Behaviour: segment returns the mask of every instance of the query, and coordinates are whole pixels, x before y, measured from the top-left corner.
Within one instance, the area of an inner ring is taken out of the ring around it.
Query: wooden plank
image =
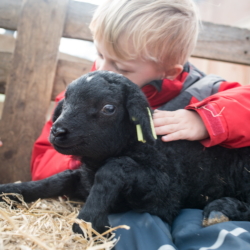
[[[0,101],[0,120],[2,115],[3,102]],[[0,137],[0,139],[1,139],[1,138]],[[1,143],[0,142],[0,144],[1,144]]]
[[[30,179],[30,157],[33,144],[40,133],[45,120],[45,115],[50,102],[57,61],[57,53],[66,15],[66,11],[69,0],[49,0],[45,1],[33,0],[24,0],[18,25],[18,33],[9,79],[6,90],[6,97],[0,127],[0,134],[3,145],[0,149],[0,161],[1,183],[11,182],[17,180],[26,181]]]
[[[71,1],[68,8],[67,13],[64,31],[63,32],[63,36],[65,37],[79,39],[88,40],[92,40],[92,36],[90,32],[88,27],[93,14],[97,6],[92,4],[81,2]],[[3,28],[13,30],[17,30],[18,18],[20,13],[21,7],[21,0],[0,0],[0,28]]]
[[[57,95],[58,94],[65,89],[65,88],[69,83],[83,74],[88,73],[93,63],[90,61],[77,57],[68,55],[63,53],[59,53],[59,58],[57,66],[56,75],[54,82],[54,86],[51,100],[54,100]],[[201,70],[207,74],[217,74],[225,78],[226,80],[239,82],[244,85],[250,84],[250,66],[221,62],[217,61],[207,60],[190,57],[190,62],[197,66]],[[0,94],[6,93],[4,92],[6,81],[8,69],[7,65],[11,65],[9,61],[11,57],[12,53],[6,53],[0,52]]]
[[[17,30],[18,20],[19,17],[22,4],[22,0],[1,0],[0,3],[0,28],[3,28],[11,30]]]
[[[9,52],[13,53],[15,46],[15,38],[13,36],[9,35],[0,34],[0,51],[3,52]]]
[[[63,35],[64,37],[73,38],[91,41],[93,40],[92,37],[91,33],[89,29],[89,24],[92,18],[94,11],[95,10],[97,6],[92,4],[74,1],[71,1],[68,12],[64,30]]]
[[[189,61],[203,72],[207,74],[213,74],[221,76],[221,77],[230,82],[238,82],[242,84],[243,85],[249,85],[250,83],[250,66],[244,65],[236,64],[225,62],[211,60],[191,57]]]
[[[196,57],[235,63],[247,65],[250,65],[250,30],[233,27],[225,25],[220,25],[207,22],[203,22],[203,27],[199,36],[197,46],[192,56]],[[87,29],[96,6],[88,3],[71,1],[67,15],[67,20],[65,24],[63,35],[65,37],[87,40],[92,40],[91,32]],[[12,8],[16,10],[20,4],[20,0],[1,0],[3,7],[7,5],[8,10],[12,9],[8,6],[12,4]],[[16,19],[17,11],[13,11],[13,13],[9,13],[9,19]],[[1,18],[1,11],[0,13],[0,28],[6,23],[6,18]],[[14,22],[6,28],[13,28],[15,22]]]
[[[5,89],[6,83],[7,78],[11,64],[12,55],[14,50],[15,44],[15,38],[11,36],[7,35],[4,35],[0,34],[0,93],[5,93]]]
[[[93,62],[77,57],[68,55],[63,53],[59,53],[59,59],[57,65],[56,73],[53,85],[53,89],[52,93],[51,100],[54,100],[57,95],[64,90],[67,85],[72,81],[84,74],[90,71]],[[5,92],[6,81],[7,77],[11,64],[12,53],[8,52],[0,52],[0,94],[4,94]]]
[[[12,53],[10,52],[0,52],[0,59],[1,57],[0,64],[0,93],[3,94],[5,93],[7,77],[8,77],[10,68],[11,66]]]
[[[54,100],[57,95],[64,90],[69,83],[78,78],[82,75],[88,73],[90,70],[93,64],[93,62],[80,58],[75,57],[60,53],[60,58],[61,58],[58,62],[57,67],[56,74],[54,82],[54,86],[51,99]]]
[[[203,22],[203,27],[198,38],[198,42],[195,50],[193,54],[194,57],[209,59],[220,61],[229,62],[247,65],[250,65],[250,29],[244,29],[222,25],[215,24],[207,22]]]

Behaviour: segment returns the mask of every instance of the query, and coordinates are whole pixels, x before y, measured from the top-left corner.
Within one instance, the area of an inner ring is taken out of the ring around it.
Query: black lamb
[[[49,140],[58,152],[79,157],[83,165],[77,170],[68,170],[40,181],[12,184],[0,184],[0,193],[19,193],[23,195],[25,201],[30,202],[40,198],[47,198],[66,195],[73,199],[77,198],[86,202],[77,217],[92,223],[93,228],[100,232],[105,231],[108,224],[108,214],[133,210],[150,213],[158,216],[170,224],[182,208],[195,208],[204,209],[204,219],[208,218],[211,211],[219,211],[231,220],[250,220],[250,148],[230,149],[219,146],[204,148],[201,143],[181,140],[173,142],[162,142],[160,138],[155,139],[152,133],[152,126],[149,115],[148,103],[144,95],[136,85],[121,75],[105,71],[98,71],[89,73],[72,82],[66,90],[65,99],[58,104],[53,117],[54,121]],[[138,142],[136,128],[142,131],[142,138]],[[73,230],[81,233],[80,227],[74,223]]]

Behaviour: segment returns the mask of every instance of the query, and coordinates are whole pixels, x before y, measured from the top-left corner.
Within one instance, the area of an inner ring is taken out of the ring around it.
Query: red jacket
[[[152,108],[156,108],[168,110],[176,110],[180,108],[192,109],[199,113],[207,129],[210,136],[210,138],[200,141],[206,148],[218,144],[227,147],[234,148],[250,146],[250,131],[249,127],[250,115],[250,85],[246,86],[242,86],[238,83],[229,83],[219,77],[211,75],[207,76],[188,63],[184,67],[182,74],[172,81],[167,79],[160,81],[155,81],[143,87],[142,90],[145,94]],[[80,163],[75,159],[70,156],[63,155],[54,150],[48,140],[50,129],[53,121],[49,120],[45,125],[40,136],[35,143],[33,150],[31,164],[32,180],[39,180],[68,169],[74,169],[78,167]],[[57,96],[56,102],[64,98],[64,92]],[[95,66],[91,69],[95,71]]]

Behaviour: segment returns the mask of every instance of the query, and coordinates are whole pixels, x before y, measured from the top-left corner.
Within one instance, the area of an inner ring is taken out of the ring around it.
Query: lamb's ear
[[[54,111],[52,118],[53,123],[55,122],[60,115],[62,111],[64,100],[63,98],[61,101],[59,101]]]
[[[157,139],[154,128],[151,113],[148,102],[146,98],[140,89],[135,85],[129,86],[128,86],[126,106],[127,109],[131,120],[135,123],[135,125],[137,132],[138,140],[143,142],[151,143],[149,144],[154,144],[156,139]]]

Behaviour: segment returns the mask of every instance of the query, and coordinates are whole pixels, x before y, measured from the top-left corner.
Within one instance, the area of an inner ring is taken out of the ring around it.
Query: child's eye
[[[125,74],[125,73],[129,73],[129,71],[121,69],[118,69],[119,72]]]
[[[115,65],[116,70],[119,72],[123,74],[127,73],[131,72],[130,71],[123,69],[122,69]]]

